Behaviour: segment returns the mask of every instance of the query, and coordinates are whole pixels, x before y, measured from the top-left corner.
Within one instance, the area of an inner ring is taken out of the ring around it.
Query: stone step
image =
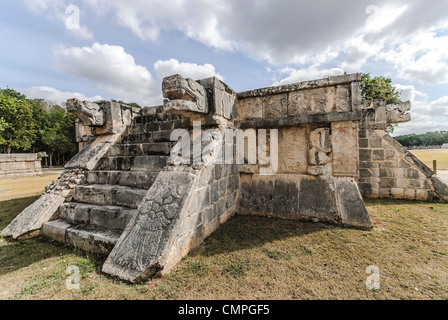
[[[125,144],[117,144],[111,147],[111,152],[110,150],[109,156],[130,156],[153,155],[170,155],[171,149],[177,143],[173,142],[161,142],[157,143],[147,143]]]
[[[92,252],[101,253],[109,253],[113,248],[123,232],[121,231],[112,230],[90,225],[70,223],[62,219],[52,221],[44,224],[41,230],[42,234],[55,240],[64,243],[69,244],[81,249]]]
[[[71,223],[86,224],[110,229],[123,231],[137,210],[116,206],[100,206],[89,204],[77,203],[71,202],[73,203],[64,203],[60,209],[59,218]]]
[[[152,185],[157,177],[161,171],[93,171],[88,173],[87,178],[87,184],[100,184],[117,185],[134,188],[141,189],[149,190]]]
[[[84,185],[76,186],[74,192],[74,202],[98,205],[123,206],[130,208],[137,208],[147,193],[147,190],[126,187],[113,185],[107,185],[96,184],[92,185]]]
[[[130,133],[126,134],[121,137],[121,144],[130,144],[143,143],[166,142],[171,142],[171,138],[172,130],[163,130],[161,131],[150,132],[144,133]]]
[[[157,155],[158,156],[137,156],[133,157],[129,156],[117,157],[107,157],[102,159],[97,171],[159,171],[166,167],[169,157]]]
[[[163,113],[164,107],[165,106],[161,105],[159,106],[145,107],[141,109],[140,115],[144,116],[153,115],[157,113]]]
[[[191,126],[190,120],[186,118],[179,120],[163,121],[144,123],[134,123],[128,127],[127,134],[134,134],[147,133],[159,131],[171,131],[177,128],[187,128]]]
[[[163,113],[160,112],[151,114],[142,113],[134,118],[133,121],[134,124],[141,124],[157,122],[170,121],[181,120],[180,116],[168,113]]]

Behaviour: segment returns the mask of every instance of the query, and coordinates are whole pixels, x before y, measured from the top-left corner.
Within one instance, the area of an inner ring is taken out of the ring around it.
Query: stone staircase
[[[162,113],[161,107],[143,109],[140,115],[136,117],[118,142],[113,146],[94,171],[89,172],[85,183],[75,187],[73,200],[62,205],[59,210],[59,218],[44,224],[42,230],[43,234],[58,241],[69,244],[87,251],[102,253],[110,252],[120,237],[123,231],[160,172],[165,167],[174,143],[170,141],[170,136],[173,129],[188,126],[188,119],[182,119],[178,116],[170,114]]]

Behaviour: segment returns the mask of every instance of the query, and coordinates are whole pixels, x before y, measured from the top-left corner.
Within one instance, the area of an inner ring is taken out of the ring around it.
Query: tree
[[[399,136],[395,138],[396,140],[406,147],[421,146],[427,146],[442,145],[448,142],[448,131],[441,131],[439,132],[430,132],[423,134],[414,134]]]
[[[400,103],[403,101],[400,99],[401,93],[393,87],[391,78],[386,78],[382,76],[372,78],[369,73],[363,73],[361,80],[361,89],[362,99],[365,101],[381,100],[385,100],[386,104],[395,104]],[[396,126],[396,125],[390,124],[385,131],[392,134]]]
[[[42,142],[46,150],[48,151],[50,160],[50,166],[53,166],[53,159],[55,159],[59,165],[65,162],[66,155],[70,156],[77,151],[75,140],[75,116],[66,113],[64,109],[58,106],[54,106],[51,110],[47,112],[47,120],[49,124],[42,132]]]
[[[51,164],[55,160],[59,165],[64,163],[66,158],[72,157],[77,151],[77,147],[75,133],[75,116],[66,113],[66,110],[58,106],[53,106],[48,112],[41,100],[26,100],[26,96],[12,89],[0,89],[0,148],[3,148],[3,152],[11,153],[13,151],[35,152],[45,151],[51,155],[50,160]]]
[[[13,89],[8,88],[6,89],[0,89],[0,95],[8,97],[10,97],[17,100],[21,100],[25,101],[26,100],[26,96],[17,91]]]
[[[0,146],[3,146],[3,151],[10,154],[13,149],[25,151],[29,150],[36,139],[37,135],[36,127],[33,115],[33,111],[29,104],[24,100],[18,99],[10,95],[13,93],[6,90],[11,90],[12,89],[8,89],[0,91]]]
[[[371,78],[370,73],[363,73],[361,80],[361,91],[363,100],[369,101],[378,100],[385,100],[387,104],[395,104],[400,103],[403,101],[400,99],[401,93],[393,87],[391,79],[383,77],[383,76]]]

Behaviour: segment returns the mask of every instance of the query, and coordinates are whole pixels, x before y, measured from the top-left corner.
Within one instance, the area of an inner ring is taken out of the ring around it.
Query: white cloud
[[[109,22],[115,22],[131,31],[142,41],[157,41],[165,30],[179,32],[189,38],[217,50],[243,52],[252,58],[266,61],[282,68],[286,65],[293,64],[301,69],[308,69],[314,66],[319,69],[341,68],[350,73],[360,71],[369,62],[381,61],[391,65],[402,79],[417,79],[426,83],[448,83],[447,38],[436,34],[436,30],[446,30],[448,25],[448,12],[446,2],[437,0],[399,0],[395,1],[377,0],[373,6],[370,0],[335,1],[331,0],[310,1],[300,0],[271,1],[267,0],[217,0],[213,1],[205,0],[149,0],[82,0],[83,10],[90,10]],[[33,10],[46,10],[66,4],[63,0],[23,0]],[[93,33],[85,27],[74,36],[89,40],[93,40]],[[414,39],[416,34],[426,34],[427,39]],[[316,59],[328,62],[326,66],[316,65]]]
[[[33,86],[33,87],[18,89],[18,91],[24,94],[30,99],[43,99],[54,103],[59,105],[63,105],[68,99],[77,98],[83,101],[96,101],[103,100],[103,97],[99,96],[88,97],[82,93],[61,91],[55,88],[46,86]]]
[[[285,74],[288,76],[276,81],[271,85],[276,86],[294,83],[308,80],[312,80],[324,78],[331,76],[341,75],[344,74],[344,70],[339,68],[323,69],[319,69],[315,67],[312,67],[307,69],[303,69],[285,68],[280,71],[281,74]]]
[[[55,7],[60,8],[64,5],[65,1],[63,0],[23,0],[24,3],[27,8],[33,11],[39,12],[47,10]]]
[[[40,14],[45,14],[46,19],[55,21],[60,24],[61,30],[65,30],[66,34],[70,34],[79,39],[92,41],[96,38],[93,33],[87,26],[83,24],[84,17],[86,16],[79,6],[71,4],[65,0],[22,0],[27,8],[30,10]],[[76,27],[72,26],[75,22]]]
[[[394,86],[400,93],[401,91],[401,100],[405,101],[409,101],[413,102],[417,100],[415,99],[418,97],[425,99],[428,97],[426,93],[416,90],[414,86],[412,85],[407,85],[395,84]]]
[[[382,31],[387,27],[391,25],[405,12],[409,5],[404,5],[392,6],[388,3],[380,7],[371,4],[366,8],[366,12],[369,16],[366,20],[364,31],[366,33],[377,33]]]
[[[427,95],[419,91],[415,90],[413,86],[406,86],[396,85],[395,87],[403,89],[402,99],[405,100],[407,97],[412,103],[411,115],[412,119],[410,123],[399,124],[399,125],[394,132],[394,135],[419,134],[435,131],[448,131],[448,96],[444,96],[432,101],[428,101]]]
[[[301,0],[269,1],[268,0],[246,1],[231,0],[221,1],[197,0],[179,0],[175,1],[157,0],[152,1],[134,0],[123,1],[115,0],[84,0],[84,3],[103,15],[107,12],[114,15],[119,24],[131,30],[139,39],[157,41],[162,31],[176,30],[184,33],[188,37],[216,49],[228,51],[240,50],[257,59],[263,59],[273,64],[299,63],[311,55],[331,47],[341,50],[340,45],[348,41],[348,45],[360,36],[364,36],[364,41],[372,46],[377,47],[379,42],[399,42],[410,37],[419,30],[424,30],[444,23],[448,17],[446,6],[438,0],[417,0],[411,1],[399,0],[393,3],[383,0],[377,0],[373,12],[366,9],[372,8],[370,0],[337,1],[331,0],[323,0],[316,2]]]
[[[426,83],[433,84],[448,83],[448,36],[439,36],[434,32],[420,32],[411,39],[403,42],[396,47],[381,53],[377,57],[393,65],[396,69],[400,78],[408,80],[415,80]]]
[[[58,46],[53,49],[53,54],[56,62],[56,66],[63,72],[72,76],[90,81],[109,94],[114,98],[129,102],[135,102],[147,105],[156,104],[161,102],[161,90],[158,82],[154,80],[151,74],[146,67],[136,64],[133,56],[125,52],[124,48],[120,46],[113,46],[105,44],[94,43],[91,47],[76,47],[66,48],[63,46]]]
[[[419,121],[421,122],[416,122],[403,124],[399,124],[395,129],[393,135],[394,136],[406,135],[413,134],[424,134],[428,132],[441,131],[448,131],[448,127],[445,123],[436,121]]]
[[[171,59],[169,60],[159,60],[154,64],[154,68],[159,79],[176,74],[179,74],[185,78],[190,78],[194,80],[198,80],[211,77],[216,77],[221,80],[224,80],[223,76],[216,72],[214,65],[208,64],[200,65],[192,63],[187,63],[183,62],[181,63],[175,59]]]
[[[81,25],[79,29],[76,29],[68,30],[68,32],[73,34],[76,37],[83,40],[87,40],[91,41],[95,39],[95,37],[93,33],[86,27]]]

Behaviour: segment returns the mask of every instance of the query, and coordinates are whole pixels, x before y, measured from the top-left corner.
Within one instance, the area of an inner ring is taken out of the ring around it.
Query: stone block
[[[286,128],[281,128],[279,132],[279,154],[278,158],[279,162],[279,173],[286,173],[305,174],[307,171],[308,140],[306,134],[307,130],[306,127],[290,127]]]
[[[410,184],[410,183],[409,179],[403,178],[397,178],[396,181],[396,187],[405,189],[409,188]]]
[[[372,160],[377,161],[383,161],[385,157],[384,154],[384,150],[380,149],[382,150],[373,150],[372,153]]]
[[[379,176],[382,178],[394,177],[394,176],[391,169],[379,169]]]
[[[390,197],[391,193],[391,188],[388,188],[380,187],[379,192],[379,197],[383,198],[384,197]]]
[[[380,188],[392,188],[396,186],[396,182],[394,178],[381,178],[380,183]]]
[[[313,148],[309,150],[309,159],[308,163],[311,165],[317,165],[319,166],[327,164],[331,162],[331,153],[327,153],[316,148]]]
[[[349,85],[340,85],[336,87],[336,112],[349,112],[351,111],[350,100],[350,89],[351,89]]]
[[[363,196],[377,198],[379,193],[379,184],[373,182],[369,183],[365,182],[367,183],[359,183],[359,189],[360,191]]]
[[[260,176],[258,175],[253,177],[252,181],[252,185],[250,193],[250,200],[249,205],[253,213],[264,214],[270,215],[274,210],[274,190],[275,176]]]
[[[66,235],[66,230],[71,227],[71,224],[66,222],[67,221],[59,220],[54,220],[56,221],[51,221],[43,224],[41,233],[46,236],[59,242],[65,243]]]
[[[365,178],[372,177],[374,176],[371,170],[367,169],[360,169],[359,171],[359,175],[361,178]]]
[[[84,204],[65,203],[61,206],[60,211],[59,217],[65,220],[70,221],[77,223],[82,223],[86,224],[89,223],[90,219],[90,212],[91,206]]]
[[[382,145],[382,139],[378,137],[376,138],[370,138],[369,140],[369,144],[371,148],[380,148],[384,147]]]
[[[245,99],[239,100],[238,105],[238,119],[241,121],[253,119],[262,119],[263,117],[263,103],[262,98],[249,98]]]
[[[335,122],[331,123],[332,129],[333,163],[333,175],[358,175],[358,159],[362,161],[370,161],[370,159],[362,159],[358,158],[358,124],[354,122]],[[359,153],[369,150],[360,150]]]
[[[216,202],[219,198],[219,183],[217,180],[210,185],[209,196],[210,202],[211,204]]]
[[[263,118],[284,118],[288,116],[288,94],[282,94],[280,95],[270,96],[263,98]]]
[[[404,197],[404,189],[400,188],[391,188],[391,196],[392,194],[393,198],[398,199],[403,199]]]
[[[299,195],[299,210],[300,214],[306,217],[319,219],[320,220],[329,221],[334,220],[338,212],[336,201],[334,182],[330,179],[307,177],[303,177],[300,182]]]
[[[188,206],[192,197],[194,197],[195,187],[197,183],[197,176],[189,173],[165,171],[160,174],[142,202],[133,218],[117,243],[103,266],[103,272],[114,275],[132,282],[136,282],[148,277],[162,269],[166,271],[172,268],[182,257],[182,251],[186,248],[177,248],[172,245],[180,232],[180,221],[186,218]]]
[[[288,115],[291,116],[310,115],[332,113],[336,112],[336,88],[333,86],[320,88],[301,90],[292,92],[289,94],[288,109]]]
[[[409,168],[407,172],[407,178],[412,179],[419,179],[420,175],[419,176],[419,172],[418,170],[413,168]]]
[[[59,207],[65,202],[65,198],[63,196],[50,194],[44,194],[36,201],[24,210],[2,231],[1,235],[4,237],[11,237],[16,239],[41,229],[43,224],[52,220],[57,217]]]
[[[367,149],[369,146],[369,140],[367,139],[362,138],[364,139],[359,139],[359,148],[362,149]]]
[[[282,214],[299,213],[299,202],[298,198],[299,194],[299,181],[296,175],[278,175],[275,180],[274,201],[274,215],[278,214]]]
[[[369,169],[378,168],[379,166],[378,162],[362,161],[360,161],[359,166],[362,169]]]
[[[416,196],[416,190],[414,189],[404,189],[404,194],[403,196],[405,199],[414,200]]]
[[[319,166],[315,165],[314,166],[312,165],[308,166],[307,173],[308,175],[315,176],[332,176],[333,174],[333,167],[332,163],[327,163],[329,164]]]
[[[252,185],[252,175],[250,174],[242,174],[240,180],[240,191],[238,203],[239,203],[239,212],[242,213],[246,213],[250,212],[250,201]]]
[[[423,201],[429,200],[428,199],[429,194],[428,191],[424,190],[416,190],[416,200]]]
[[[393,150],[389,149],[385,149],[385,159],[388,160],[394,159],[396,156],[396,152]]]
[[[371,229],[373,225],[355,181],[351,178],[335,178],[335,184],[338,202],[338,206],[340,210],[341,221],[344,225],[366,229]]]
[[[421,188],[422,186],[421,182],[418,180],[410,180],[410,186],[414,188]]]
[[[332,150],[330,131],[330,128],[320,128],[312,131],[309,136],[309,140],[310,148],[314,148],[318,150],[326,153],[330,153]]]

